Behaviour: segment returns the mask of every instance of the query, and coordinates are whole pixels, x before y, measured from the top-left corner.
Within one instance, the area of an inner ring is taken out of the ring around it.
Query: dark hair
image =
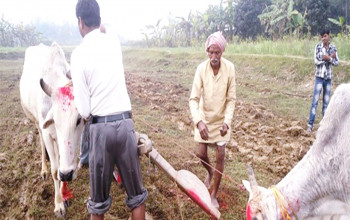
[[[99,27],[101,22],[100,11],[99,5],[98,4],[96,0],[79,0],[76,6],[76,16],[79,20],[79,16],[83,20],[86,26],[91,27]]]
[[[330,33],[330,32],[327,28],[326,30],[322,30],[320,33],[321,37],[322,36],[325,34],[329,35]]]

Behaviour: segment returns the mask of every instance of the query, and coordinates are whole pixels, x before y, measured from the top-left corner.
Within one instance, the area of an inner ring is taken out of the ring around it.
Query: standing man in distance
[[[111,38],[107,35],[100,32],[99,28],[101,19],[99,6],[96,0],[79,0],[76,6],[76,15],[78,19],[79,30],[83,38],[82,43],[73,51],[71,59],[71,72],[74,89],[75,102],[79,112],[84,119],[88,119],[92,115],[91,124],[89,129],[90,139],[89,158],[90,180],[90,196],[87,203],[88,212],[91,214],[91,219],[104,219],[104,215],[110,207],[111,201],[109,194],[114,166],[117,165],[124,186],[127,194],[126,203],[128,207],[132,210],[132,219],[145,219],[145,207],[144,203],[147,197],[147,191],[143,188],[141,172],[137,149],[137,141],[135,135],[134,126],[131,117],[131,105],[126,86],[120,44],[115,38]]]
[[[314,61],[316,66],[315,79],[313,98],[310,110],[309,118],[308,122],[307,131],[310,132],[312,131],[314,122],[316,116],[316,112],[319,99],[322,89],[323,91],[323,100],[322,115],[324,115],[330,100],[331,93],[332,73],[332,65],[338,66],[339,62],[336,46],[330,43],[330,30],[325,30],[320,33],[322,42],[318,43],[315,48]]]
[[[217,200],[217,193],[221,179],[224,167],[225,147],[230,139],[231,127],[231,123],[233,116],[235,107],[236,97],[235,70],[233,63],[221,57],[226,45],[226,41],[221,32],[215,32],[206,39],[205,49],[209,58],[198,66],[195,75],[189,102],[190,109],[195,128],[194,140],[199,143],[199,155],[205,168],[209,173],[204,183],[209,188],[212,177],[214,176],[214,182],[211,194],[212,204],[219,209],[219,204]],[[208,145],[216,147],[216,167],[214,170],[210,165],[207,150]]]

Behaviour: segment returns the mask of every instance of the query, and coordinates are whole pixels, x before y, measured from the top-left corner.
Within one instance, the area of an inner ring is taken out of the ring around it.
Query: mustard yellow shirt
[[[221,57],[220,63],[221,61],[219,72],[215,76],[209,59],[200,64],[197,68],[195,75],[189,102],[190,109],[195,129],[195,133],[194,137],[195,141],[203,143],[215,143],[221,141],[230,141],[231,123],[233,116],[235,107],[236,97],[235,70],[233,63]],[[209,139],[205,141],[201,137],[197,125],[201,120],[207,125],[209,132]],[[220,128],[224,122],[228,125],[229,129],[226,135],[222,137],[220,134]]]

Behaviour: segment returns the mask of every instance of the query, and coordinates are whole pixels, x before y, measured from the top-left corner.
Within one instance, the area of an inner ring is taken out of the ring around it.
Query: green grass
[[[307,57],[312,56],[313,51],[316,44],[318,40],[300,40],[292,38],[288,38],[280,40],[276,41],[273,41],[265,39],[261,39],[253,42],[247,41],[243,41],[229,44],[227,48],[227,52],[233,53],[256,54],[284,55],[299,56]]]
[[[15,52],[24,52],[26,48],[24,47],[0,47],[0,53],[4,53]]]
[[[280,115],[286,115],[304,121],[307,119],[312,96],[315,67],[312,58],[308,59],[303,58],[269,55],[254,55],[233,53],[228,49],[222,56],[230,60],[235,64],[238,100],[242,98],[250,102],[260,103],[271,107],[272,111]],[[177,49],[162,48],[140,49],[129,48],[124,50],[124,63],[126,71],[142,76],[150,77],[163,82],[180,84],[188,90],[187,97],[178,97],[184,99],[188,98],[192,84],[195,71],[198,64],[207,58],[204,52],[199,52],[198,48],[189,49],[185,53],[183,48]],[[334,78],[333,83],[335,88],[340,83],[349,81],[350,77],[350,65],[345,64],[341,64],[333,68]],[[145,65],[138,65],[141,63]]]
[[[230,53],[249,54],[279,55],[282,56],[295,56],[308,58],[313,59],[315,46],[320,41],[320,37],[314,37],[310,39],[298,39],[294,37],[288,37],[288,36],[283,39],[278,40],[274,41],[262,38],[255,41],[239,41],[231,43],[227,46],[226,51]],[[331,39],[331,42],[335,44],[338,50],[338,55],[340,60],[345,61],[350,61],[350,37],[335,37]]]
[[[283,37],[285,38],[274,41],[269,39],[261,38],[255,41],[247,41],[235,40],[227,45],[226,52],[232,54],[251,54],[270,55],[303,57],[309,59],[313,59],[315,46],[320,40],[319,36],[315,36],[310,39],[305,38],[301,39],[289,36]],[[341,61],[350,61],[350,37],[342,36],[344,37],[336,36],[331,39],[332,43],[334,43],[338,50],[338,54]],[[183,54],[188,57],[199,54],[203,54],[204,50],[204,42],[202,47],[197,46],[190,48],[183,47],[175,48],[162,48],[162,54],[164,57],[171,56],[171,54]],[[26,48],[22,47],[0,47],[0,57],[2,56],[9,55],[17,57],[23,56],[24,52]],[[146,57],[153,53],[154,54],[159,53],[158,48],[149,48],[142,53]],[[75,46],[62,46],[68,55],[72,52]],[[131,46],[125,46],[123,50],[130,50]]]

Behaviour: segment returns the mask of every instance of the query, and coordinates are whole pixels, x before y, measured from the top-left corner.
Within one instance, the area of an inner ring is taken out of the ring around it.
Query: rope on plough
[[[199,160],[203,163],[210,167],[220,174],[227,180],[232,183],[235,184],[236,187],[242,191],[245,191],[245,189],[243,185],[234,180],[229,176],[218,170],[210,164],[198,157],[197,155],[190,151],[189,150],[178,143],[170,139],[170,142],[174,144],[191,155],[195,158]],[[157,130],[157,128],[156,128],[145,121],[146,120],[141,119],[137,119],[137,121],[141,121],[142,122],[149,127],[154,130]]]

